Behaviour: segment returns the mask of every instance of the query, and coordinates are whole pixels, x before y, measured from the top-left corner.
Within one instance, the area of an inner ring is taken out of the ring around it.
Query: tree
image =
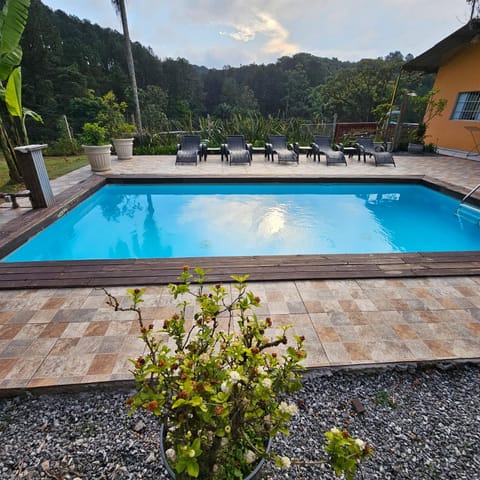
[[[7,82],[7,86],[11,75],[12,77],[11,84],[14,82],[18,90],[18,83],[19,67],[22,57],[22,50],[20,46],[20,41],[27,22],[30,0],[6,0],[0,15],[0,85],[5,95],[3,82]],[[2,150],[8,166],[10,181],[18,184],[21,180],[21,174],[17,166],[15,153],[12,141],[5,127],[4,119],[0,117],[0,147]],[[17,74],[12,75],[15,70]]]
[[[166,113],[168,102],[168,95],[161,87],[154,85],[150,85],[145,89],[140,89],[139,94],[145,131],[150,134],[168,129],[168,119]]]
[[[112,3],[117,13],[120,14],[125,42],[127,63],[131,82],[132,92],[135,108],[135,121],[139,135],[142,135],[143,131],[141,117],[140,105],[138,95],[138,91],[136,79],[134,63],[129,32],[127,17],[125,0],[112,0]]]
[[[295,117],[308,118],[310,113],[309,110],[309,102],[308,100],[311,92],[311,88],[305,70],[301,64],[297,64],[295,67],[286,73],[286,95],[283,100],[285,105],[284,109],[286,117]]]
[[[467,4],[471,5],[471,8],[470,19],[472,19],[480,16],[480,2],[479,4],[478,0],[467,0]]]

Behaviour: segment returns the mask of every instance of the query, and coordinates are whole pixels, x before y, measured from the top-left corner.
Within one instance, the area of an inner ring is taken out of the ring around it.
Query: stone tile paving
[[[262,307],[258,313],[272,318],[274,325],[294,324],[292,334],[305,335],[308,355],[306,366],[314,367],[395,362],[476,359],[480,358],[480,277],[442,277],[444,278],[270,282],[251,283],[250,288],[262,298]],[[131,312],[113,312],[105,303],[105,295],[101,289],[53,289],[0,291],[0,390],[78,384],[131,379],[129,359],[143,353],[143,345],[137,337],[138,327]],[[480,182],[480,162],[433,156],[397,156],[397,167],[379,167],[350,158],[348,168],[315,163],[302,157],[300,166],[271,164],[255,157],[253,166],[229,166],[215,157],[197,166],[174,166],[174,157],[136,157],[131,161],[113,162],[113,173],[143,173],[169,175],[292,175],[296,176],[389,175],[427,175],[469,189]],[[154,321],[157,325],[176,310],[165,286],[150,286],[145,297],[144,315],[147,321]],[[55,195],[92,174],[86,167],[52,182]],[[26,207],[13,211],[4,205],[0,209],[0,225],[28,211]],[[125,287],[109,288],[113,294],[124,297]]]

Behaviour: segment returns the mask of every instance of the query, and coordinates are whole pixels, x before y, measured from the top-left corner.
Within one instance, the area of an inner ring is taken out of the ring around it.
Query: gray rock
[[[346,429],[355,437],[359,437],[373,446],[375,454],[361,466],[364,480],[443,480],[480,479],[480,370],[478,365],[466,365],[442,364],[440,368],[384,368],[380,370],[312,371],[305,374],[302,390],[289,399],[300,407],[292,423],[290,436],[277,435],[272,446],[277,454],[289,456],[294,461],[290,470],[280,470],[268,462],[263,471],[264,479],[285,480],[336,479],[323,452],[324,432],[335,426]],[[45,470],[61,479],[168,480],[167,475],[155,446],[159,443],[157,417],[138,411],[129,419],[124,401],[132,392],[125,390],[90,391],[84,393],[31,395],[0,399],[0,479],[5,480],[47,478]],[[366,410],[361,414],[356,413],[351,403],[352,398],[358,398]],[[388,398],[394,399],[396,404],[389,403]]]

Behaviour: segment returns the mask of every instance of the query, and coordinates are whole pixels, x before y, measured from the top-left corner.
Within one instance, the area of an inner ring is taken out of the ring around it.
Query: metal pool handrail
[[[472,195],[480,188],[480,183],[473,188],[464,196],[460,202],[459,206],[463,203]],[[458,208],[457,209],[458,211]]]
[[[480,184],[478,184],[467,193],[462,199],[456,209],[455,213],[459,219],[461,218],[460,215],[460,209],[463,203],[480,188]],[[480,225],[480,219],[476,219],[476,222],[479,227]]]

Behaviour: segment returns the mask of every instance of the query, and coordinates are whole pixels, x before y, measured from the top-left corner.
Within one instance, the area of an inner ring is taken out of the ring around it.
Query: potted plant
[[[409,153],[422,153],[424,149],[424,145],[426,130],[426,124],[422,121],[412,132],[410,136],[408,146],[407,148]]]
[[[111,169],[111,156],[110,158],[111,145],[106,140],[106,132],[104,128],[97,123],[85,123],[83,126],[81,137],[82,146],[90,163],[92,171],[97,172],[102,172]]]
[[[126,102],[118,102],[114,93],[110,90],[102,98],[102,108],[97,117],[97,122],[106,129],[106,135],[112,142],[119,160],[126,160],[132,158],[133,154],[133,149],[134,135],[136,131],[135,125],[125,121],[125,112],[127,108]]]
[[[423,115],[423,119],[413,131],[410,137],[407,149],[412,153],[421,153],[424,151],[426,134],[428,126],[432,119],[442,114],[447,104],[447,99],[437,97],[438,91],[433,89],[423,96],[412,95],[410,100],[413,104],[413,110],[418,114]]]
[[[133,149],[134,135],[136,131],[136,126],[123,121],[116,129],[113,133],[112,140],[114,147],[118,160],[127,160],[133,158]]]
[[[107,292],[107,303],[116,310],[135,312],[147,354],[131,360],[136,384],[136,393],[126,401],[132,411],[143,409],[157,416],[163,428],[164,455],[172,478],[181,479],[197,478],[222,480],[250,478],[265,458],[272,458],[278,466],[288,467],[291,461],[268,450],[270,439],[279,432],[288,433],[289,420],[296,412],[296,405],[285,402],[285,394],[300,389],[300,363],[306,356],[303,337],[294,336],[294,346],[288,346],[287,332],[290,326],[281,326],[273,330],[271,318],[260,319],[253,310],[260,305],[260,299],[247,289],[247,277],[232,277],[236,282],[231,291],[222,285],[207,285],[205,272],[197,267],[193,275],[185,265],[178,284],[168,286],[174,298],[180,301],[178,313],[165,320],[159,331],[155,332],[155,325],[144,323],[140,306],[145,289],[127,289],[131,307],[124,307],[118,299]]]

